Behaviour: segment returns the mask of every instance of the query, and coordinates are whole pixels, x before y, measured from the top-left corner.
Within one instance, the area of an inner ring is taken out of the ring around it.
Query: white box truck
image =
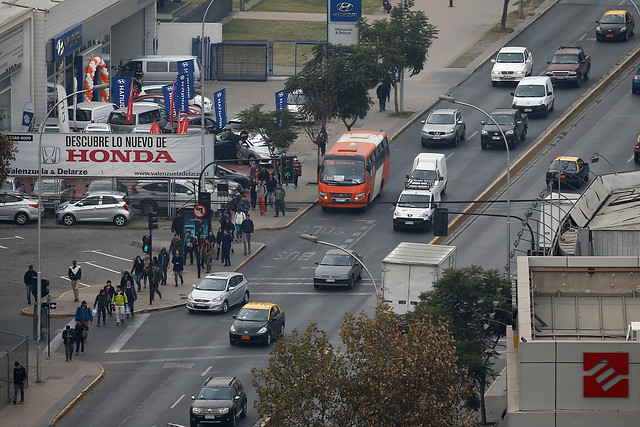
[[[433,283],[441,277],[445,269],[456,266],[456,246],[450,246],[402,242],[382,260],[382,292],[384,300],[389,303],[395,313],[401,315],[405,314],[418,303],[420,294],[433,288]]]
[[[558,224],[561,224],[566,215],[580,197],[580,194],[564,193],[553,192],[542,200],[541,207],[538,212],[537,230],[538,242],[538,250],[547,252],[552,248],[558,229]]]

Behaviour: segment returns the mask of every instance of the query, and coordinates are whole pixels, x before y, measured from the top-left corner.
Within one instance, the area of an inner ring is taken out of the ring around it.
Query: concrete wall
[[[157,31],[158,33],[158,54],[172,55],[175,54],[181,54],[192,55],[192,38],[201,36],[202,32],[202,23],[158,23]],[[220,43],[222,40],[222,24],[218,23],[205,23],[205,37],[209,37],[212,43]]]

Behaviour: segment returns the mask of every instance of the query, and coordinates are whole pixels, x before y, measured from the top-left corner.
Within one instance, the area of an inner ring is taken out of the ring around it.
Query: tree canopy
[[[433,290],[422,294],[419,303],[413,312],[408,315],[409,321],[415,321],[425,318],[436,318],[444,320],[455,341],[457,360],[459,366],[468,370],[470,376],[478,387],[478,393],[475,398],[467,401],[467,405],[474,409],[480,408],[483,426],[487,422],[484,404],[484,395],[487,379],[495,376],[492,360],[497,356],[495,347],[499,339],[505,336],[505,325],[511,324],[510,282],[499,275],[498,271],[493,269],[485,270],[479,266],[473,265],[465,268],[455,269],[447,269],[441,278],[434,283]]]
[[[473,394],[464,369],[458,368],[452,339],[444,325],[434,325],[429,318],[422,318],[410,326],[406,335],[400,331],[397,319],[386,304],[380,303],[372,319],[363,312],[356,316],[347,313],[340,329],[344,349],[335,348],[316,324],[311,324],[303,334],[293,330],[290,336],[275,343],[267,368],[253,370],[254,377],[253,384],[258,395],[255,406],[261,416],[268,416],[272,426],[304,425],[309,426],[390,426],[413,425],[417,426],[474,425],[474,417],[460,405]]]
[[[5,182],[9,174],[11,162],[15,159],[15,155],[17,152],[17,148],[14,141],[6,136],[4,133],[0,133],[0,184]],[[6,115],[4,110],[0,110],[0,121],[5,119]]]
[[[241,111],[238,115],[241,127],[249,132],[254,132],[260,134],[263,138],[267,146],[272,157],[276,156],[279,151],[286,152],[297,138],[297,134],[294,128],[295,122],[292,113],[285,109],[273,111],[266,111],[262,110],[263,104],[255,104],[250,107]]]

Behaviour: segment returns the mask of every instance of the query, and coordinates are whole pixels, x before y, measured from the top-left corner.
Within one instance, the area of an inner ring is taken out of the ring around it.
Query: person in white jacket
[[[236,230],[236,237],[235,241],[238,242],[242,240],[242,227],[241,227],[243,222],[246,218],[246,214],[242,211],[240,210],[236,210],[233,220]]]

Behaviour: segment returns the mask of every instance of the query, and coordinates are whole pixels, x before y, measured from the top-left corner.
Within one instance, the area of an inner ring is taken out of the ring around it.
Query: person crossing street
[[[114,305],[116,316],[116,324],[117,326],[122,322],[124,325],[125,306],[127,303],[127,299],[126,295],[122,290],[121,286],[117,286],[116,291],[112,299],[112,304]]]
[[[150,273],[149,271],[150,290],[149,294],[150,300],[149,304],[152,305],[154,298],[154,294],[157,293],[160,299],[162,299],[162,295],[159,289],[160,284],[163,279],[163,274],[156,263],[152,263]]]

